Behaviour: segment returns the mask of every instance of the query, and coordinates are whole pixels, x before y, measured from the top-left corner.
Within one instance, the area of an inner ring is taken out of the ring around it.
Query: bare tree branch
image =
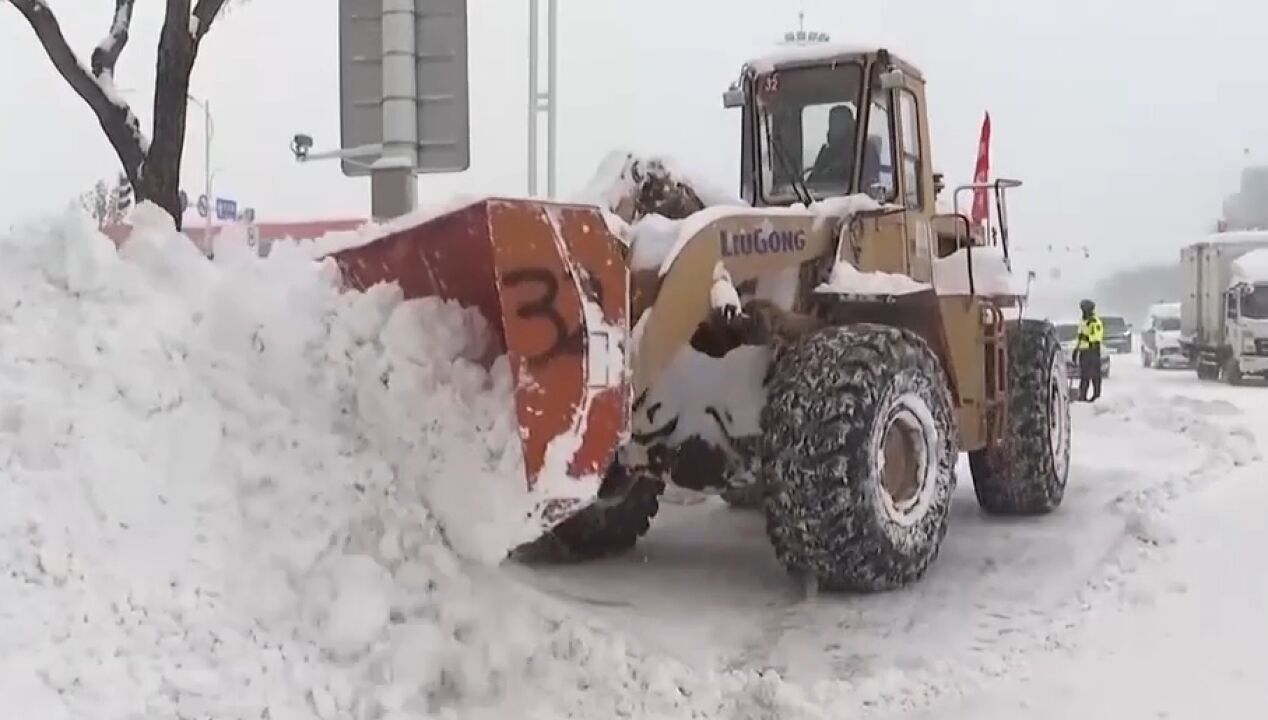
[[[136,119],[126,104],[121,102],[113,93],[113,85],[100,82],[78,59],[68,43],[55,16],[43,0],[10,0],[28,22],[55,68],[70,86],[92,109],[129,175],[135,182],[144,164],[146,144]]]
[[[193,20],[190,25],[190,30],[196,41],[200,40],[209,30],[214,20],[219,14],[224,5],[226,0],[199,0],[193,11]]]
[[[164,0],[166,11],[157,49],[152,141],[145,136],[135,115],[114,87],[114,69],[129,40],[135,0],[114,0],[115,10],[107,36],[93,49],[87,66],[74,54],[46,0],[9,0],[25,17],[57,71],[93,111],[122,164],[136,201],[153,201],[165,209],[180,227],[182,212],[179,187],[185,138],[189,81],[201,41],[226,6],[228,0]]]
[[[118,59],[128,41],[135,0],[116,0],[116,7],[111,26],[107,35],[94,50],[90,59],[91,70],[93,75],[99,77],[108,72],[112,75]]]

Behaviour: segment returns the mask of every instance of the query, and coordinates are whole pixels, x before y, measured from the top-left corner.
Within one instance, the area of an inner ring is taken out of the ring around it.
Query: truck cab
[[[1226,320],[1226,343],[1230,350],[1233,360],[1230,364],[1231,380],[1247,375],[1268,375],[1268,277],[1258,279],[1243,277],[1236,279],[1226,293],[1224,301]]]
[[[1207,380],[1222,379],[1232,384],[1240,384],[1245,377],[1268,377],[1268,231],[1235,231],[1216,235],[1181,251],[1187,290],[1182,312],[1182,343],[1200,378]]]

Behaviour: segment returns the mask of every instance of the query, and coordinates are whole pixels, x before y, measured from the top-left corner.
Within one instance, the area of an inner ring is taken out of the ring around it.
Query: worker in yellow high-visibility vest
[[[1102,345],[1104,338],[1104,325],[1095,311],[1095,304],[1090,300],[1084,299],[1080,304],[1082,319],[1079,326],[1075,354],[1079,369],[1079,400],[1095,402],[1101,395],[1102,385],[1101,362]],[[1088,397],[1089,384],[1092,389],[1092,398]]]

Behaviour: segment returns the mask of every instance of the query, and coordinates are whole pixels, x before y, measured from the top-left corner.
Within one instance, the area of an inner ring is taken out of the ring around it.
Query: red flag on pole
[[[978,153],[974,175],[973,183],[985,183],[989,180],[991,120],[988,112],[986,112],[981,130]],[[988,216],[988,192],[984,188],[975,190],[970,220],[975,224],[981,225],[986,223]]]

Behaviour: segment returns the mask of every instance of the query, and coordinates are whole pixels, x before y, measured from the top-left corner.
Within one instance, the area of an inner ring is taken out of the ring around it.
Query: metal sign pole
[[[557,50],[558,28],[558,7],[557,0],[548,0],[548,77],[547,122],[548,126],[547,185],[547,193],[550,198],[556,197],[557,124],[557,113],[556,108],[557,96],[558,54]]]
[[[424,173],[458,173],[470,167],[470,140],[467,0],[339,0],[339,38],[340,149],[332,151],[313,151],[314,137],[302,132],[294,134],[290,148],[299,162],[339,158],[345,177],[371,177],[371,215],[378,221],[405,215],[417,207],[417,175]]]
[[[531,197],[537,195],[541,178],[539,163],[540,116],[545,114],[546,128],[546,192],[548,197],[554,197],[556,192],[556,145],[557,141],[556,88],[558,69],[557,41],[558,37],[558,0],[547,0],[545,64],[546,68],[545,89],[542,89],[541,76],[542,53],[540,9],[540,0],[529,0],[529,35],[528,90],[529,102],[527,150],[528,193]]]
[[[539,28],[539,0],[529,0],[529,37],[528,80],[527,177],[527,192],[530,197],[535,196],[537,191],[538,170],[537,166],[538,118],[540,101],[538,84]]]
[[[413,211],[417,205],[417,129],[416,53],[415,0],[382,0],[382,152],[381,157],[371,165],[371,195],[372,215],[377,221],[400,216]]]
[[[203,243],[207,252],[212,250],[211,234],[212,224],[210,208],[213,202],[211,154],[212,142],[212,123],[209,105],[209,101],[203,101],[202,106],[204,113],[204,193],[208,200],[208,212],[205,219],[204,226]]]

